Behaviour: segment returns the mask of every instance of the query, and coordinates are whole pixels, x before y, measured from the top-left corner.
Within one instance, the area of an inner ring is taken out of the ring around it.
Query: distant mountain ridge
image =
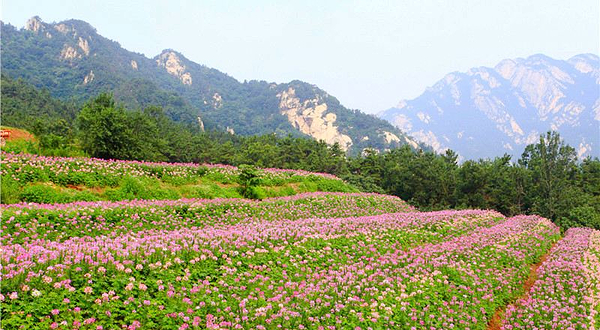
[[[564,61],[537,54],[524,59],[505,59],[493,68],[483,67],[474,68],[464,73],[458,72],[450,73],[415,99],[401,102],[395,107],[381,112],[378,116],[392,123],[421,142],[431,145],[437,151],[441,152],[448,148],[458,152],[463,158],[472,159],[497,156],[506,153],[519,157],[526,145],[537,141],[540,134],[550,130],[557,130],[568,144],[576,148],[579,157],[600,156],[600,58],[595,54],[581,54]]]
[[[36,16],[27,21],[23,30],[2,22],[2,73],[14,78],[21,78],[39,88],[48,89],[53,96],[63,99],[70,99],[80,103],[102,92],[113,92],[117,101],[131,107],[143,107],[149,105],[160,105],[175,120],[196,124],[203,128],[226,130],[232,133],[246,135],[275,133],[281,135],[308,136],[331,144],[338,143],[341,148],[356,154],[367,148],[382,150],[398,147],[407,144],[414,148],[423,147],[388,122],[362,112],[345,108],[337,99],[315,86],[301,81],[279,84],[262,81],[241,82],[217,70],[195,63],[174,50],[166,49],[151,60],[143,55],[125,50],[116,42],[103,37],[88,23],[78,20],[68,20],[57,23],[46,23]]]

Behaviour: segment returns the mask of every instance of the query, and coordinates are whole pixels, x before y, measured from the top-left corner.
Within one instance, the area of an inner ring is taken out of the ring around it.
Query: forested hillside
[[[79,112],[72,105],[59,101],[23,82],[3,77],[2,102],[4,124],[33,130],[40,144],[16,147],[6,144],[5,151],[21,151],[52,155],[67,155],[85,153],[90,156],[111,159],[229,164],[234,165],[251,164],[259,167],[295,169],[334,174],[361,190],[395,195],[424,210],[436,210],[450,208],[470,208],[495,209],[507,215],[534,213],[548,217],[564,228],[575,226],[587,226],[600,229],[600,160],[591,158],[577,159],[575,150],[564,143],[557,133],[544,134],[534,143],[528,146],[521,157],[504,156],[459,164],[456,153],[449,151],[442,155],[424,151],[415,151],[408,146],[383,152],[367,151],[360,155],[350,157],[337,145],[333,146],[307,138],[269,134],[257,136],[241,136],[219,131],[201,131],[198,126],[174,121],[164,114],[161,107],[151,106],[141,109],[128,109],[114,100],[110,94],[102,94],[87,101]],[[17,114],[21,112],[26,113],[32,118],[47,118],[47,120],[30,120]]]
[[[118,102],[131,109],[138,109],[153,105],[161,106],[168,117],[176,121],[196,125],[202,129],[228,131],[238,135],[276,134],[280,136],[308,136],[331,145],[337,143],[345,151],[356,155],[366,148],[374,148],[382,151],[408,144],[415,148],[422,147],[388,122],[355,110],[347,109],[333,96],[313,85],[299,81],[279,84],[262,81],[246,81],[242,83],[222,72],[191,61],[176,51],[168,49],[151,59],[123,48],[116,42],[103,37],[88,23],[78,20],[69,20],[57,23],[45,23],[37,16],[27,22],[25,28],[19,29],[7,24],[2,23],[2,72],[14,78],[21,78],[39,88],[47,89],[51,95],[65,101],[72,101],[81,106],[86,100],[103,92],[112,93]]]

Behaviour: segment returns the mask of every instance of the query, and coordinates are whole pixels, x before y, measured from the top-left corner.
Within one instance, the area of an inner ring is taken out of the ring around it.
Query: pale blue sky
[[[165,48],[175,49],[194,61],[221,70],[241,81],[253,79],[282,82],[298,79],[315,84],[337,97],[345,106],[373,113],[395,106],[401,99],[414,98],[450,71],[464,71],[476,66],[492,66],[504,58],[525,57],[539,52],[561,60],[580,53],[600,53],[600,0],[564,0],[398,1],[224,1],[186,1],[66,0],[60,1],[2,0],[1,15],[3,21],[21,28],[29,17],[37,15],[47,22],[76,18],[89,22],[104,36],[119,42],[124,48],[153,57]]]

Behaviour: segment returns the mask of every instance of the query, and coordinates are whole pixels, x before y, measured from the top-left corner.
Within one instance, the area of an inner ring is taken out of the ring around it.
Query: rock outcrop
[[[33,32],[37,32],[43,30],[44,26],[42,21],[39,16],[34,16],[27,21],[25,25],[25,29]]]
[[[543,55],[535,55],[525,59],[503,60],[493,68],[479,67],[463,73],[456,72],[449,74],[414,100],[400,102],[397,107],[382,112],[379,116],[389,121],[418,140],[431,146],[440,153],[449,148],[470,159],[499,156],[506,152],[518,158],[527,144],[535,143],[541,134],[549,130],[558,131],[568,144],[576,148],[580,156],[600,156],[600,59],[596,55],[582,54],[565,61],[555,60]]]
[[[347,135],[341,134],[335,124],[337,117],[334,113],[327,113],[327,104],[321,101],[317,94],[314,99],[306,100],[303,103],[296,95],[294,89],[290,87],[287,91],[283,91],[277,95],[280,100],[279,107],[282,114],[285,115],[290,123],[301,132],[318,140],[322,140],[329,144],[333,144],[338,143],[343,150],[347,150],[352,144],[352,139]]]
[[[221,95],[217,94],[219,93],[214,93],[212,98],[213,100],[212,104],[214,109],[218,109],[222,107],[222,103],[223,103]]]
[[[95,75],[92,69],[84,78],[84,85],[86,85],[94,80],[95,76]]]
[[[183,84],[188,85],[192,85],[192,77],[190,73],[186,71],[186,68],[177,54],[173,51],[165,50],[156,58],[156,62],[158,66],[164,67],[168,73],[179,78]]]
[[[67,24],[61,23],[54,26],[54,28],[58,31],[63,34],[66,34],[72,30],[66,25]]]
[[[242,82],[216,69],[194,62],[176,51],[168,48],[152,59],[125,49],[117,42],[104,37],[92,26],[81,20],[71,19],[55,23],[45,23],[35,16],[26,24],[26,28],[19,29],[9,24],[2,24],[2,73],[15,77],[41,82],[51,93],[74,99],[88,99],[97,95],[100,87],[112,89],[118,101],[131,108],[144,107],[152,104],[163,107],[166,115],[177,121],[203,126],[208,130],[220,130],[243,136],[273,134],[284,136],[290,134],[294,136],[304,135],[333,144],[337,143],[351,155],[357,155],[364,149],[385,150],[409,144],[415,148],[420,147],[390,123],[355,109],[348,109],[332,95],[310,83],[296,80],[281,84],[272,82],[253,80]],[[47,79],[57,72],[61,72],[61,80]],[[40,58],[30,54],[42,54]],[[32,41],[23,44],[24,39]]]
[[[78,41],[78,45],[85,55],[88,56],[90,52],[90,47],[87,39],[82,39],[84,38],[79,37]]]
[[[60,57],[61,59],[70,61],[79,58],[81,58],[81,56],[74,47],[67,45],[65,45],[61,52]]]

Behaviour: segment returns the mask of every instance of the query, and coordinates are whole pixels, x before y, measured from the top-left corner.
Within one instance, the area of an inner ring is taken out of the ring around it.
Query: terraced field
[[[171,163],[162,163],[108,160],[83,158],[49,157],[26,154],[19,154],[0,152],[2,184],[1,195],[3,204],[25,203],[66,203],[78,201],[113,201],[138,199],[149,200],[171,200],[185,198],[241,198],[245,196],[240,189],[243,184],[240,180],[243,170],[233,166],[217,164]],[[255,186],[251,187],[251,195],[260,198],[289,196],[301,193],[322,191],[335,192],[359,192],[356,188],[352,187],[336,177],[325,173],[315,173],[298,170],[276,169],[258,169],[252,174],[256,175]]]
[[[22,203],[2,206],[1,259],[2,329],[357,329],[489,329],[495,322],[504,329],[591,329],[599,327],[600,262],[600,232],[589,229],[570,229],[561,240],[560,229],[546,219],[535,216],[505,217],[495,211],[475,210],[419,212],[396,197],[375,194],[318,192],[254,201],[238,199],[201,199],[76,202],[65,204]],[[524,284],[533,280],[531,290]],[[19,173],[15,165],[10,173]],[[534,264],[542,265],[532,272]]]

